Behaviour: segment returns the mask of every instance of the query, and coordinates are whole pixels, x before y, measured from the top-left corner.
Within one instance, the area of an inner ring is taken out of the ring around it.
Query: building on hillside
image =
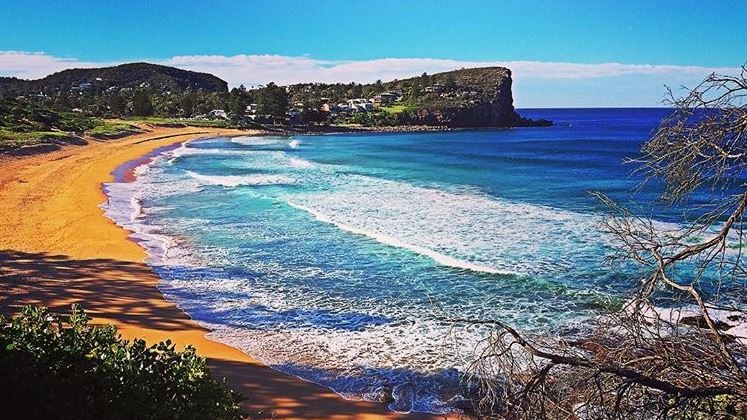
[[[286,114],[288,121],[289,124],[293,125],[297,125],[301,124],[301,118],[302,110],[300,109],[294,108],[289,110]]]
[[[351,112],[369,112],[373,111],[373,103],[365,99],[361,98],[352,99],[348,100],[348,107]]]
[[[216,118],[227,119],[228,115],[226,111],[222,109],[215,109],[210,111],[206,114],[208,118]]]
[[[384,92],[374,96],[372,99],[373,103],[378,106],[384,106],[389,105],[400,100],[401,100],[402,96],[396,92]]]
[[[88,91],[93,89],[93,84],[89,82],[84,82],[70,88],[71,91],[80,92]]]

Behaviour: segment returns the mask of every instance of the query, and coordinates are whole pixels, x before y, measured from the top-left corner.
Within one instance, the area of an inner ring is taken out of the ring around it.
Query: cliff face
[[[414,114],[413,123],[423,125],[437,125],[453,127],[477,128],[529,126],[542,126],[551,125],[549,121],[534,121],[525,119],[516,113],[513,104],[511,70],[500,67],[490,67],[486,68],[465,69],[428,76],[428,91],[415,100],[418,105]]]
[[[492,93],[477,102],[455,105],[426,106],[417,112],[418,122],[424,125],[443,125],[451,127],[507,127],[521,125],[523,121],[515,111],[513,105],[513,101],[511,87],[512,81],[509,73],[495,81],[495,87],[491,89]]]

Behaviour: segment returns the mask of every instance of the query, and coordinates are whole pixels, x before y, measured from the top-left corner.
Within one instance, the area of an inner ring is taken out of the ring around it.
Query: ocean
[[[210,331],[210,338],[236,346],[274,368],[326,386],[346,397],[377,400],[391,392],[391,410],[447,412],[463,392],[459,379],[488,333],[486,327],[455,326],[451,318],[496,319],[527,331],[548,332],[596,314],[605,307],[623,301],[635,285],[636,273],[604,264],[614,245],[599,229],[605,208],[588,191],[600,191],[620,201],[655,202],[661,186],[649,183],[640,188],[634,165],[622,165],[625,158],[634,157],[668,109],[520,109],[521,116],[554,120],[553,127],[428,133],[354,134],[283,137],[208,138],[157,152],[150,160],[137,162],[132,183],[122,177],[104,188],[110,199],[105,212],[148,250],[150,266],[160,275],[162,293]],[[677,208],[642,209],[662,223],[678,224],[683,216]]]

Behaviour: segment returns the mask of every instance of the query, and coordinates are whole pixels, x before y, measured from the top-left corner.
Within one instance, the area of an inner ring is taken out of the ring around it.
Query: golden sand
[[[205,330],[163,297],[157,288],[158,278],[144,262],[146,255],[143,249],[127,237],[129,233],[106,218],[99,206],[106,200],[101,183],[113,181],[112,171],[120,165],[147,154],[156,148],[205,136],[251,134],[243,131],[188,127],[184,128],[152,128],[146,133],[106,142],[93,142],[84,146],[70,146],[58,151],[26,157],[3,158],[0,162],[0,311],[10,314],[25,304],[40,304],[57,311],[68,311],[71,303],[80,302],[97,323],[116,324],[124,339],[143,338],[150,343],[170,339],[180,348],[191,343],[208,362],[216,376],[227,378],[230,385],[248,398],[244,405],[253,417],[329,419],[434,418],[430,416],[401,415],[387,412],[383,404],[345,400],[327,389],[272,370],[239,350],[207,339]]]

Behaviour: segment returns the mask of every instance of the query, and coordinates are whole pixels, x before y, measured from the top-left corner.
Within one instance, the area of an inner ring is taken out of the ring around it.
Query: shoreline
[[[324,135],[365,134],[392,134],[415,133],[440,133],[459,132],[482,131],[500,131],[512,129],[529,128],[544,128],[549,126],[535,125],[500,126],[492,127],[462,127],[415,125],[383,126],[341,126],[337,125],[322,126],[300,126],[285,126],[274,128],[268,128],[268,134],[273,135],[286,136],[301,135],[305,136]]]
[[[273,135],[259,130],[242,131],[228,129],[155,127],[150,131],[103,142],[91,139],[87,145],[64,147],[60,150],[18,157],[0,157],[0,208],[7,218],[0,222],[0,258],[4,262],[0,268],[0,312],[11,314],[27,303],[44,305],[55,311],[68,312],[72,303],[81,302],[95,323],[116,324],[123,339],[144,338],[151,344],[171,338],[179,349],[191,343],[206,360],[216,378],[227,377],[229,386],[245,395],[246,401],[242,404],[252,418],[339,418],[368,419],[391,418],[443,418],[443,416],[416,413],[404,414],[389,412],[383,403],[345,400],[329,389],[271,369],[239,350],[207,338],[209,331],[193,321],[173,303],[165,299],[158,288],[159,278],[144,262],[147,256],[145,250],[129,238],[130,233],[105,216],[100,206],[108,200],[102,185],[115,179],[114,170],[128,162],[144,159],[161,148],[208,136],[231,135]]]
[[[0,162],[24,157],[35,156],[57,152],[67,149],[105,142],[114,142],[160,130],[173,129],[185,129],[215,131],[227,131],[234,132],[236,136],[247,135],[252,135],[283,136],[289,137],[296,136],[311,136],[361,134],[392,134],[415,133],[437,133],[483,131],[498,131],[521,128],[542,128],[548,126],[536,125],[527,125],[484,127],[454,127],[442,125],[357,126],[326,125],[308,125],[262,126],[262,128],[221,128],[205,126],[201,126],[158,124],[137,124],[142,131],[132,132],[106,137],[99,137],[83,136],[72,133],[64,140],[49,139],[33,144],[7,148],[0,147]]]

